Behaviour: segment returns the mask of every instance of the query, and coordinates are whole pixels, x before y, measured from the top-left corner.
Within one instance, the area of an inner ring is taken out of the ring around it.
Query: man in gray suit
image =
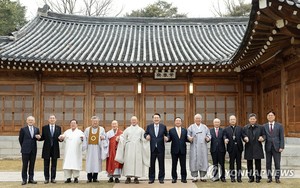
[[[271,111],[270,110],[267,114],[268,123],[264,124],[264,125],[266,137],[265,145],[266,161],[266,167],[268,179],[267,182],[270,183],[272,182],[272,157],[273,157],[275,165],[275,177],[276,183],[280,183],[280,170],[281,152],[283,151],[284,147],[284,131],[283,127],[280,123],[276,122],[275,121],[275,112]]]

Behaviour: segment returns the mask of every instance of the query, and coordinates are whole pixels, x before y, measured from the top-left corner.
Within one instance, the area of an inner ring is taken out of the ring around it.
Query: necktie
[[[31,138],[33,138],[34,134],[33,126],[31,126],[33,125],[29,126],[30,130]]]
[[[49,126],[52,128],[50,128],[51,132],[51,136],[53,137],[54,131],[54,126],[53,125]]]
[[[216,137],[218,137],[218,128],[216,128]]]
[[[158,135],[158,125],[155,125],[155,134],[157,138]]]
[[[273,127],[271,122],[270,124],[270,131],[271,135],[273,131]]]
[[[179,126],[177,129],[177,133],[179,138],[181,137],[181,128]]]

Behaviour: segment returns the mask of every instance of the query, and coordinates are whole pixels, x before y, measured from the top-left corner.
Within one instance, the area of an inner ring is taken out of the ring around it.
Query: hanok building
[[[250,18],[201,18],[197,19],[183,18],[178,19],[138,18],[105,18],[68,15],[49,12],[46,6],[38,11],[37,17],[11,36],[0,38],[0,131],[0,135],[16,135],[25,122],[28,115],[36,116],[38,126],[46,125],[49,114],[54,114],[65,131],[69,126],[69,120],[73,118],[77,119],[81,128],[88,126],[90,117],[94,115],[100,116],[102,125],[108,130],[112,120],[116,119],[124,130],[133,114],[139,118],[142,128],[151,121],[153,112],[162,114],[162,121],[170,128],[173,124],[174,118],[178,116],[182,118],[186,127],[193,122],[194,113],[201,113],[205,124],[212,127],[212,120],[216,117],[220,118],[223,125],[227,125],[229,115],[236,114],[239,124],[243,125],[247,123],[247,115],[253,112],[258,114],[260,123],[266,122],[266,112],[272,109],[277,113],[277,120],[283,123],[286,137],[300,137],[300,2],[295,0],[254,0]]]

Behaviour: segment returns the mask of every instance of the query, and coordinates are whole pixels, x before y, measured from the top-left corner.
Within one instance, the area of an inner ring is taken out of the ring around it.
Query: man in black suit
[[[50,115],[48,121],[49,121],[49,125],[44,125],[42,129],[42,135],[40,140],[38,141],[44,141],[43,146],[42,153],[42,157],[44,160],[44,170],[45,184],[49,183],[49,179],[50,177],[49,173],[50,161],[51,159],[51,183],[56,183],[55,179],[56,175],[57,159],[60,158],[60,154],[59,141],[61,141],[57,138],[61,135],[61,127],[55,124],[56,123],[56,119],[55,115]]]
[[[165,142],[168,141],[168,137],[167,129],[165,125],[160,123],[161,117],[159,113],[155,113],[152,117],[153,119],[153,123],[148,125],[145,132],[144,137],[148,140],[150,140],[150,149],[151,151],[149,173],[149,182],[147,183],[151,184],[154,183],[155,177],[155,166],[156,158],[158,159],[159,167],[159,171],[158,178],[160,183],[162,184],[164,183],[165,171],[165,166],[164,162],[165,156]]]
[[[268,123],[264,124],[264,127],[266,135],[265,147],[266,159],[266,167],[268,179],[267,182],[270,183],[272,182],[272,157],[273,157],[275,165],[275,177],[276,183],[280,183],[280,168],[281,154],[284,148],[284,131],[283,127],[280,123],[276,122],[275,121],[275,112],[271,111],[270,110],[267,114]]]
[[[236,125],[236,116],[232,115],[229,117],[229,121],[230,125],[224,129],[224,141],[226,145],[227,143],[227,150],[229,154],[230,172],[231,182],[236,182],[235,177],[236,176],[237,176],[237,180],[240,184],[242,182],[241,177],[242,177],[241,166],[241,157],[243,150],[243,145],[242,141],[243,137],[242,127]],[[236,162],[236,170],[235,172],[234,168]]]
[[[220,177],[222,182],[226,182],[225,175],[225,165],[224,167],[225,159],[225,152],[226,154],[225,146],[224,142],[223,137],[224,132],[222,128],[220,128],[221,121],[217,118],[216,117],[213,121],[214,128],[212,128],[210,129],[211,139],[211,143],[210,150],[213,162],[214,169],[213,172],[213,176],[212,181],[219,181],[219,177],[218,173],[219,167],[220,164],[221,171],[221,175]]]
[[[181,182],[186,183],[187,183],[186,176],[187,178],[186,161],[186,142],[188,142],[187,135],[187,131],[185,128],[181,127],[182,125],[182,120],[180,117],[176,117],[174,123],[175,123],[175,127],[170,129],[169,132],[169,140],[167,141],[171,141],[171,147],[172,167],[172,183],[176,183],[177,181],[177,167],[178,159],[179,159],[181,170]]]
[[[257,121],[256,114],[252,113],[249,116],[249,122],[250,123],[245,126],[244,125],[243,131],[245,136],[244,140],[245,142],[245,146],[244,157],[247,161],[247,168],[249,180],[248,181],[249,183],[254,182],[254,180],[253,159],[255,162],[255,170],[256,182],[259,183],[261,179],[261,161],[264,157],[264,155],[262,145],[263,140],[264,141],[265,137],[264,128],[256,123]]]
[[[38,183],[34,180],[34,169],[37,151],[37,139],[40,139],[39,130],[40,129],[34,126],[35,122],[35,118],[32,116],[28,116],[26,120],[27,125],[26,125],[20,129],[19,136],[19,142],[21,147],[22,159],[22,185],[24,185],[27,183],[27,179],[29,174],[28,184],[34,184]],[[28,170],[28,175],[27,176],[27,168]],[[28,168],[29,165],[29,170]]]

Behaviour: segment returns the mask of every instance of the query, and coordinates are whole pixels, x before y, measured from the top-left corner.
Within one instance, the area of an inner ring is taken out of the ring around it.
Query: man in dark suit
[[[165,125],[160,123],[161,117],[159,113],[155,113],[152,117],[153,119],[153,123],[148,125],[145,132],[144,137],[148,140],[150,140],[150,149],[151,151],[149,173],[149,184],[150,184],[154,183],[155,177],[155,166],[156,158],[158,159],[159,167],[159,171],[158,178],[160,183],[162,184],[164,183],[165,171],[165,166],[164,162],[165,156],[165,142],[168,141],[168,135],[167,130]]]
[[[20,129],[19,136],[19,142],[21,147],[22,159],[22,185],[25,185],[27,182],[27,177],[28,179],[28,183],[30,184],[34,184],[38,183],[34,180],[34,169],[37,151],[37,139],[40,139],[39,130],[40,129],[34,126],[35,122],[35,118],[32,116],[28,116],[26,120],[27,125],[26,125]],[[27,168],[28,170],[28,176],[27,173]],[[29,170],[28,168],[29,165]],[[28,177],[29,174],[29,179]]]
[[[213,176],[212,181],[219,181],[219,177],[218,173],[219,167],[220,164],[221,171],[221,175],[220,177],[222,182],[226,182],[225,175],[225,165],[224,167],[225,159],[225,152],[226,154],[225,146],[224,142],[223,137],[224,132],[222,128],[220,128],[221,121],[217,118],[216,117],[213,121],[214,128],[212,128],[210,129],[211,139],[211,143],[210,150],[213,162],[214,169],[213,172]]]
[[[242,182],[241,177],[242,177],[241,166],[241,157],[243,150],[243,145],[242,141],[243,137],[242,127],[236,125],[236,116],[232,115],[229,117],[229,121],[230,125],[224,129],[224,141],[227,146],[227,150],[229,154],[230,172],[231,182],[236,182],[235,177],[236,176],[237,176],[237,180],[240,184]],[[234,168],[236,162],[236,170],[235,172]]]
[[[176,183],[177,181],[177,167],[178,159],[179,159],[181,170],[181,182],[186,183],[187,183],[186,176],[187,178],[186,161],[186,142],[188,142],[187,135],[187,131],[185,128],[181,127],[182,125],[182,120],[180,117],[176,117],[174,123],[175,123],[175,127],[170,129],[169,132],[169,139],[168,141],[172,142],[171,145],[172,168],[172,183]]]
[[[270,110],[267,114],[268,123],[264,124],[264,127],[266,135],[265,147],[266,159],[266,167],[268,179],[267,182],[270,183],[272,182],[272,157],[273,157],[275,165],[275,173],[276,171],[275,177],[276,183],[280,183],[280,170],[281,152],[283,151],[284,147],[284,131],[283,127],[280,123],[276,122],[275,121],[275,112],[271,111]]]
[[[249,116],[249,122],[250,123],[245,126],[244,126],[243,130],[245,137],[244,139],[245,143],[245,148],[244,157],[247,161],[247,168],[249,180],[248,181],[249,183],[254,182],[254,180],[253,159],[255,162],[255,170],[256,182],[259,183],[261,179],[261,161],[264,157],[263,151],[262,144],[265,138],[264,128],[256,123],[257,121],[256,114],[252,113]]]
[[[49,124],[48,125],[44,125],[42,129],[42,135],[40,140],[38,141],[44,141],[43,146],[42,153],[42,157],[44,160],[44,170],[45,184],[49,183],[50,175],[49,176],[50,159],[51,161],[51,183],[56,183],[55,179],[56,175],[57,159],[60,158],[60,154],[59,141],[61,141],[57,138],[61,135],[61,127],[55,124],[56,123],[56,119],[55,115],[50,115],[48,120]]]

